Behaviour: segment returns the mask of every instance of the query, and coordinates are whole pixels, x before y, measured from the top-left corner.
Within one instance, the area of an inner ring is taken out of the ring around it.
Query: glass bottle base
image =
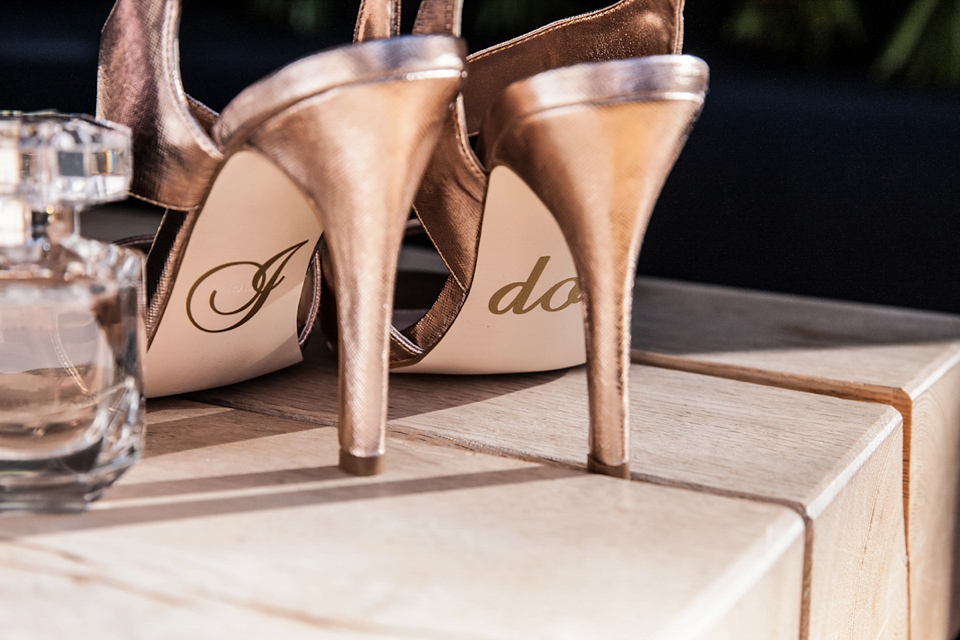
[[[63,458],[26,463],[12,463],[8,461],[0,461],[0,513],[23,511],[38,513],[75,513],[84,511],[94,501],[130,467],[140,460],[139,452],[131,452],[113,459],[109,464],[91,468],[86,471],[76,471],[76,464],[97,457],[101,448],[99,444],[89,450]]]

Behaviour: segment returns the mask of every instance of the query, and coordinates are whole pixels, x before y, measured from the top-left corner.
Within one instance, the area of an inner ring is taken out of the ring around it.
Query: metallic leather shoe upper
[[[471,134],[477,133],[482,120],[490,105],[509,84],[543,71],[585,62],[612,60],[680,52],[682,45],[682,0],[623,0],[607,8],[553,23],[528,34],[471,55],[468,59],[468,79],[463,92],[467,127]]]
[[[185,211],[197,208],[202,201],[213,175],[223,158],[219,150],[203,129],[182,89],[178,59],[179,0],[118,0],[102,31],[98,77],[97,116],[129,125],[133,133],[133,151],[136,161],[131,193],[165,207]],[[203,109],[198,104],[194,110],[202,113]]]

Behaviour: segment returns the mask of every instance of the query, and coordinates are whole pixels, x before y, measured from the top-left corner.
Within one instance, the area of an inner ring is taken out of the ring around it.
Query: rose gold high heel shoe
[[[681,1],[673,0],[623,0],[606,9],[564,20],[468,57],[468,79],[415,199],[416,212],[451,274],[437,300],[415,323],[392,331],[391,364],[399,371],[466,374],[541,371],[587,363],[590,405],[589,470],[622,477],[629,475],[627,386],[632,283],[641,240],[659,192],[702,107],[708,79],[707,64],[696,58],[678,55],[682,37]],[[414,32],[459,34],[460,0],[422,0]],[[479,132],[479,158],[467,140]]]
[[[305,274],[322,233],[333,266],[332,283],[339,300],[341,468],[356,474],[376,473],[384,446],[389,318],[398,252],[414,192],[462,81],[464,66],[462,42],[448,34],[390,38],[396,34],[395,5],[389,0],[363,1],[357,30],[368,42],[328,50],[294,62],[242,91],[219,115],[186,96],[180,83],[177,36],[181,0],[117,0],[102,34],[98,90],[98,116],[128,125],[133,131],[135,171],[131,192],[167,210],[147,258],[147,395],[158,396],[235,383],[300,361],[300,345],[313,319],[297,320]]]

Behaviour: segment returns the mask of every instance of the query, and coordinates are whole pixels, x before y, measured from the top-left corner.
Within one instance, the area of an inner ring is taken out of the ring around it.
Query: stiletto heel
[[[555,217],[571,251],[583,296],[590,414],[588,470],[629,478],[628,382],[630,338],[631,294],[639,246],[659,192],[702,107],[707,83],[708,69],[701,60],[688,56],[657,56],[647,58],[587,64],[546,72],[511,85],[488,113],[480,138],[488,169],[504,166],[516,173],[535,193]]]
[[[387,344],[397,253],[415,190],[464,76],[464,44],[445,34],[386,39],[397,32],[394,0],[363,0],[357,30],[384,39],[336,48],[296,61],[244,90],[218,115],[185,94],[180,83],[177,40],[180,0],[117,0],[101,39],[98,115],[132,127],[135,161],[132,194],[167,209],[147,259],[147,396],[154,397],[230,384],[300,362],[302,345],[313,319],[317,294],[305,315],[300,302],[305,273],[322,233],[331,254],[334,288],[339,297],[341,468],[355,474],[377,473],[383,448],[387,385]],[[298,331],[297,314],[305,316]]]
[[[339,397],[340,467],[356,475],[378,474],[384,449],[387,391],[389,329],[397,259],[413,196],[457,88],[459,71],[453,70],[437,71],[415,82],[403,76],[356,85],[289,109],[250,136],[250,143],[301,183],[316,206],[333,270],[332,279],[337,302],[340,381]],[[313,140],[318,147],[302,145],[303,138]],[[371,105],[376,105],[377,114],[371,114]],[[398,129],[396,122],[409,123]]]

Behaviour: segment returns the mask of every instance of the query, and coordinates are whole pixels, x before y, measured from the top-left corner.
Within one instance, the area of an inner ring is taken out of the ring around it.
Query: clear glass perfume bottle
[[[145,347],[142,310],[142,260],[139,254],[78,235],[78,211],[87,205],[125,198],[132,171],[129,130],[83,116],[0,113],[0,510],[21,509],[55,511],[83,509],[139,458],[144,436],[141,364]]]

